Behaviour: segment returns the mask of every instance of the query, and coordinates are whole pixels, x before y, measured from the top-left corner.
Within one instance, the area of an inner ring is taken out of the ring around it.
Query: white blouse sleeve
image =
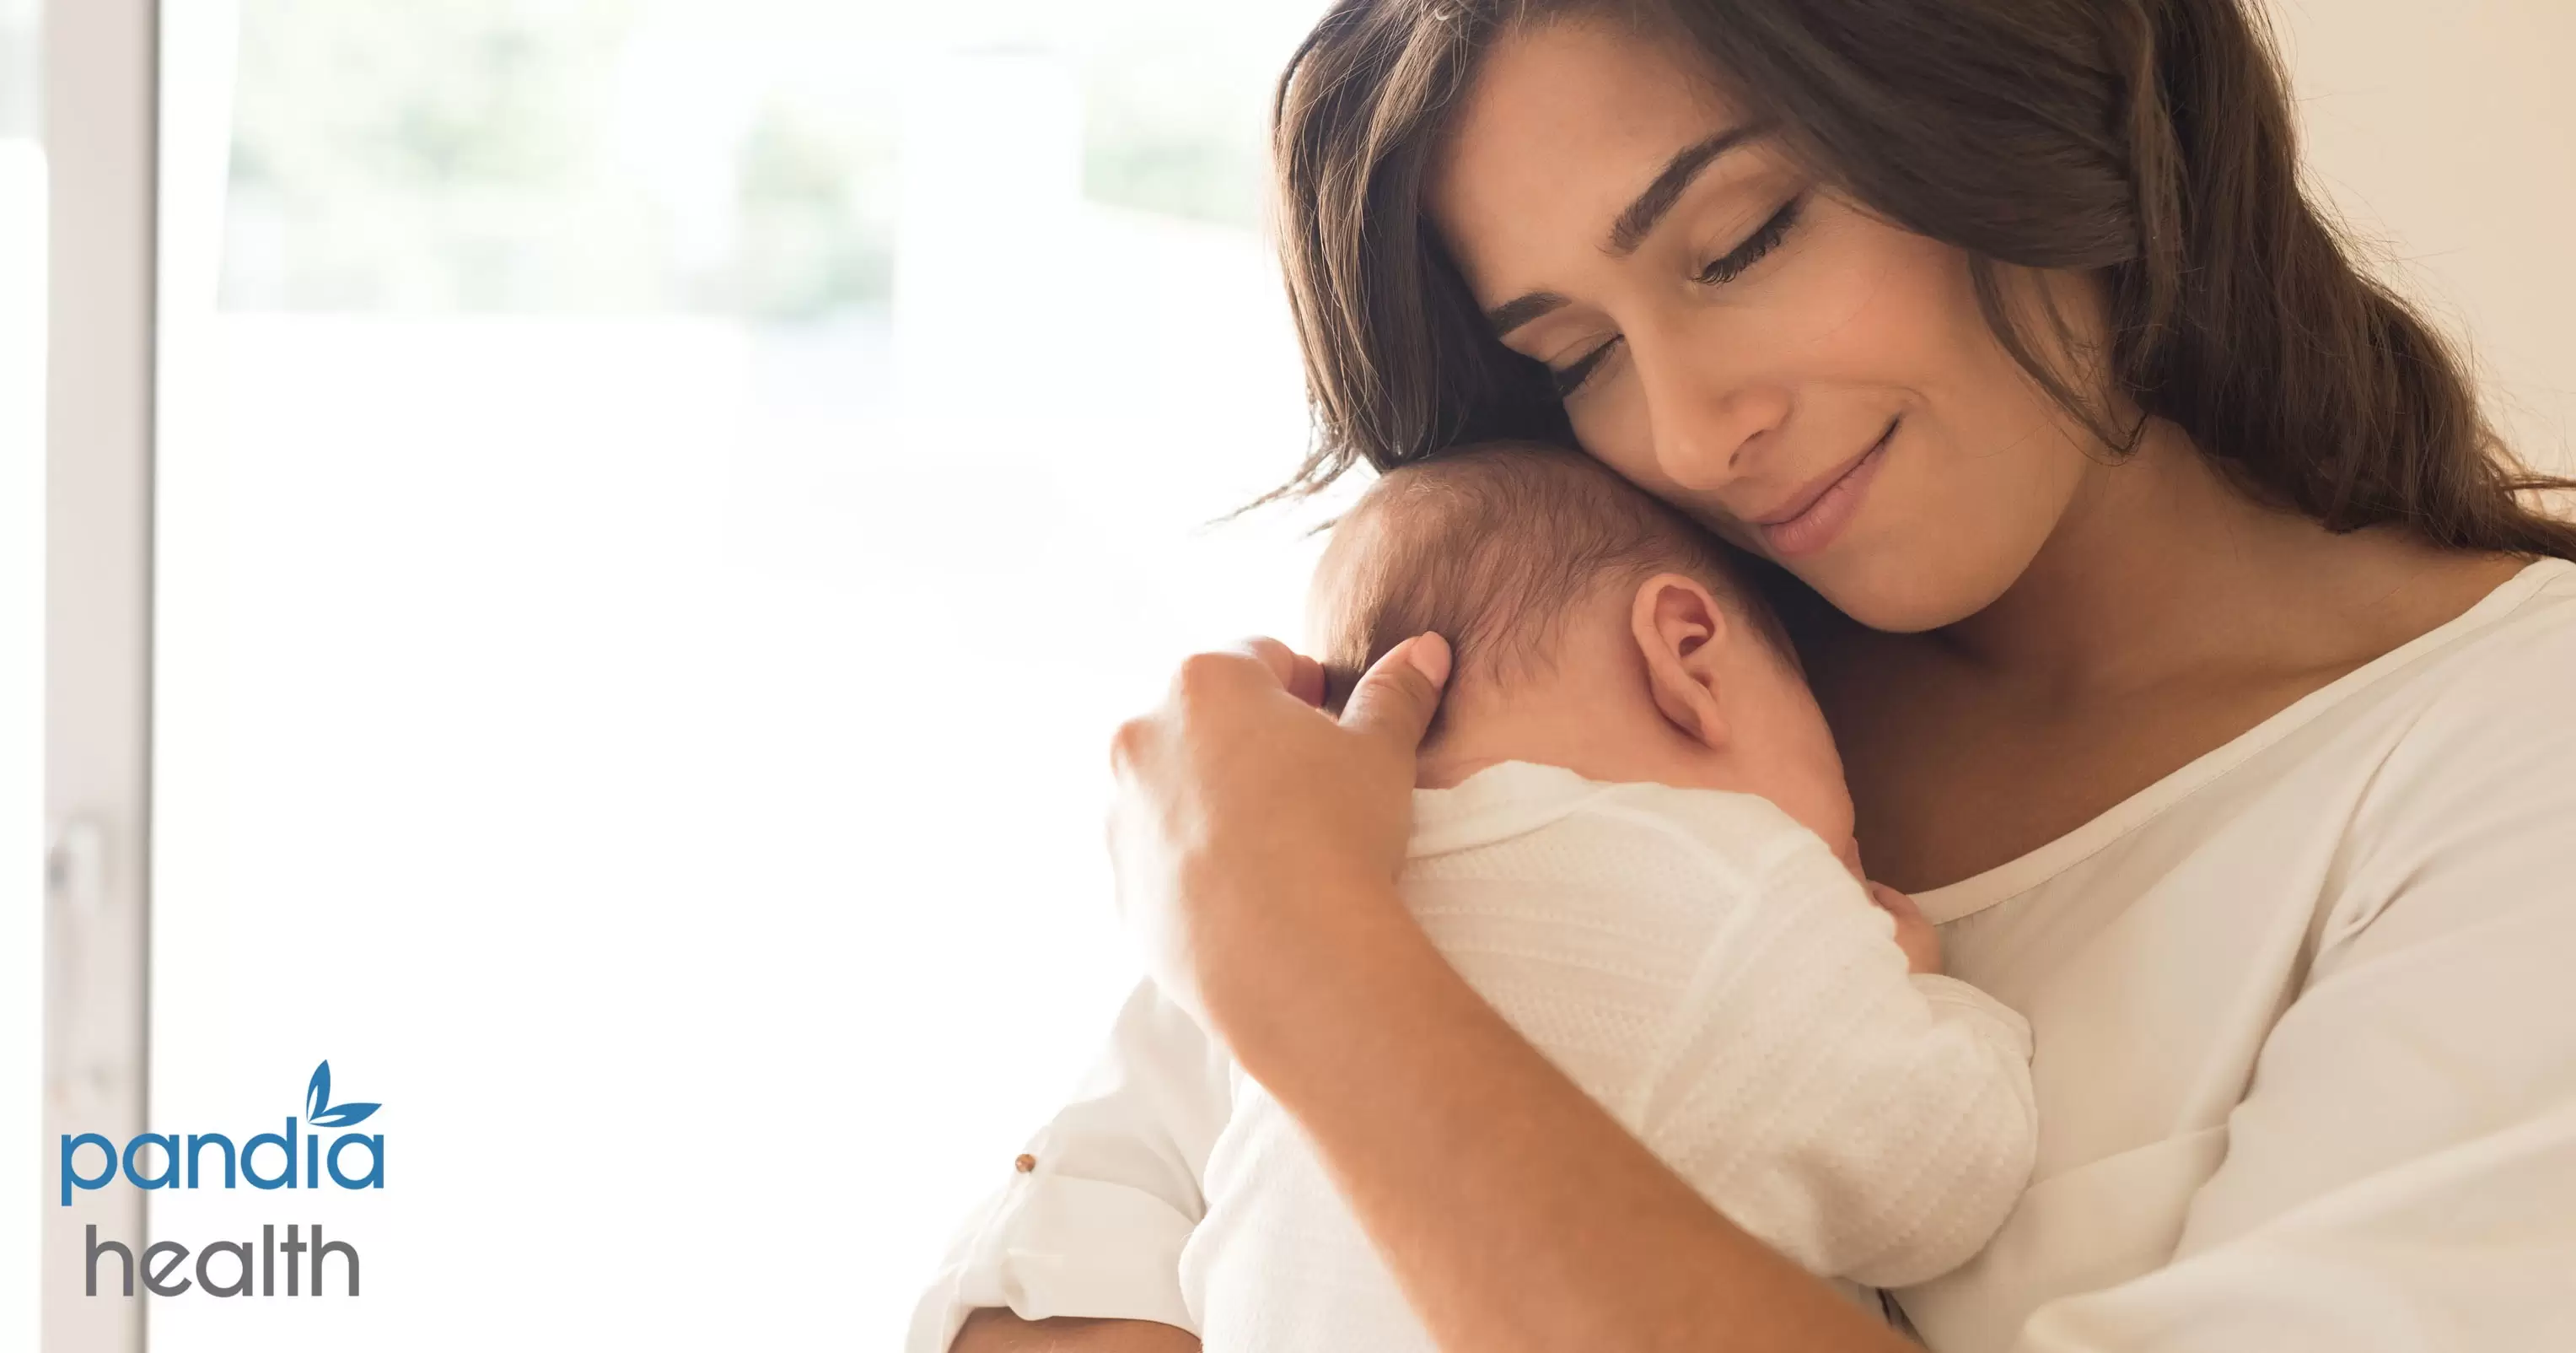
[[[1204,1209],[1200,1182],[1210,1149],[1232,1108],[1228,1059],[1196,1023],[1146,981],[1133,993],[1115,1022],[1108,1045],[1070,1103],[1032,1138],[1000,1187],[982,1203],[956,1236],[939,1273],[917,1304],[905,1353],[945,1353],[969,1312],[1003,1306],[1026,1319],[1073,1316],[1151,1320],[1190,1329],[1177,1278],[1179,1253]]]
[[[2498,1353],[2576,1350],[2576,651],[2552,661],[2501,663],[2444,695],[2392,749],[2345,830],[2331,892],[2307,939],[2312,960],[2264,1039],[2249,1088],[2227,1121],[2224,1161],[2195,1195],[2171,1265],[2129,1283],[2039,1307],[2018,1336],[2020,1353],[2389,1353],[2459,1349]]]

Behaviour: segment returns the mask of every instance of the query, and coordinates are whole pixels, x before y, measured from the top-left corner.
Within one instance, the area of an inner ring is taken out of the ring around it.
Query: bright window
[[[891,1347],[947,1233],[1069,1087],[1135,971],[1112,915],[1100,828],[1107,737],[1192,647],[1297,626],[1312,510],[1209,524],[1288,475],[1308,437],[1295,349],[1261,223],[1263,122],[1272,79],[1321,0],[1091,0],[922,6],[883,0],[240,0],[237,32],[172,30],[168,99],[201,99],[230,136],[165,149],[165,410],[159,451],[152,1121],[161,1131],[276,1131],[325,1057],[339,1097],[383,1102],[384,1193],[156,1193],[153,1231],[193,1245],[301,1217],[363,1253],[365,1298],[251,1314],[217,1300],[157,1302],[151,1336],[164,1349],[264,1348],[285,1327],[348,1347]]]

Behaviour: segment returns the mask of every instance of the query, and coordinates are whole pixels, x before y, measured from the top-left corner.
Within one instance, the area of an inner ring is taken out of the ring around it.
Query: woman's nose
[[[1723,374],[1726,364],[1710,360],[1695,361],[1689,344],[1667,344],[1658,355],[1631,351],[1638,370],[1657,467],[1669,481],[1686,490],[1712,493],[1753,470],[1750,459],[1764,438],[1786,422],[1790,403],[1786,389],[1775,382]]]

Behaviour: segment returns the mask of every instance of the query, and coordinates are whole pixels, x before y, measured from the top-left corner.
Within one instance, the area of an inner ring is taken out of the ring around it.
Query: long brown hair
[[[2246,492],[2340,531],[2391,524],[2445,546],[2576,558],[2576,525],[2542,513],[2527,495],[2576,486],[2520,467],[2484,418],[2460,357],[2408,304],[2368,275],[2300,185],[2291,104],[2269,34],[2238,0],[1516,0],[1339,0],[1300,47],[1279,84],[1273,126],[1282,258],[1306,363],[1318,439],[1288,494],[1319,487],[1361,461],[1385,470],[1461,443],[1502,437],[1572,441],[1562,407],[1541,367],[1499,344],[1423,212],[1424,187],[1444,124],[1487,48],[1511,25],[1588,12],[1686,41],[1749,116],[1777,123],[1790,149],[1837,189],[1893,224],[1965,250],[1989,328],[2039,386],[2124,454],[2138,431],[2107,426],[2100,393],[2074,390],[2006,311],[2002,268],[2091,270],[2108,297],[2107,381],[2137,409],[2177,425]]]

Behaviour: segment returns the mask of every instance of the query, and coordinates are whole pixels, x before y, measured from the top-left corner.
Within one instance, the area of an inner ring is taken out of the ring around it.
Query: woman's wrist
[[[1405,907],[1394,878],[1346,874],[1336,877],[1297,881],[1287,889],[1268,887],[1225,908],[1236,920],[1225,935],[1208,935],[1198,954],[1197,977],[1207,1016],[1239,1063],[1264,1083],[1298,1076],[1308,1063],[1334,1060],[1330,1032],[1339,1019],[1366,1008],[1389,981],[1457,979]]]

